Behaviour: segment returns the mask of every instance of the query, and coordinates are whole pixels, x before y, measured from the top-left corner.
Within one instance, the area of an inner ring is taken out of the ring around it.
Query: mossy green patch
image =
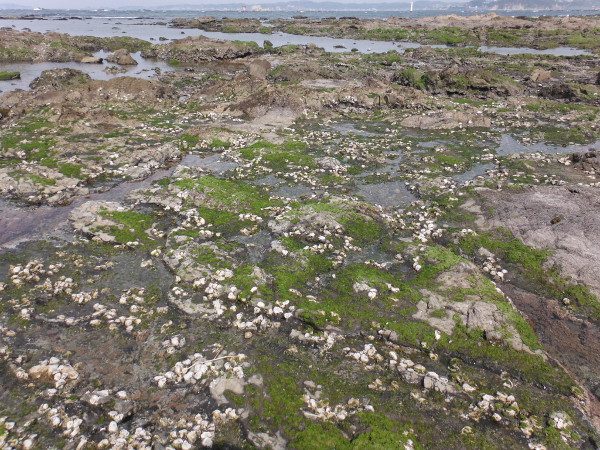
[[[20,77],[20,72],[19,72],[0,71],[0,81],[5,81],[19,79]]]
[[[600,318],[600,303],[595,295],[585,286],[576,284],[560,275],[558,269],[546,267],[546,262],[550,254],[549,250],[538,250],[526,245],[516,238],[507,229],[499,229],[495,234],[491,232],[465,236],[461,238],[459,245],[461,250],[470,255],[474,255],[480,247],[488,249],[501,258],[516,266],[525,277],[536,284],[542,294],[561,300],[565,297],[569,298],[579,310],[597,319]]]
[[[469,330],[458,322],[451,336],[444,336],[436,343],[436,348],[443,349],[461,357],[465,361],[494,370],[504,370],[516,377],[531,383],[538,384],[546,388],[565,395],[571,395],[572,389],[575,383],[563,370],[550,364],[538,355],[518,351],[506,345],[496,345],[487,341],[482,330]]]
[[[59,170],[63,175],[73,178],[82,178],[83,176],[82,171],[84,167],[83,165],[71,163],[62,163],[58,164]]]
[[[100,213],[103,216],[118,222],[121,226],[114,227],[110,232],[114,235],[117,242],[121,244],[138,241],[147,244],[152,241],[145,231],[151,227],[155,220],[153,216],[146,214],[133,211],[105,211]]]
[[[225,208],[229,212],[239,212],[252,213],[258,215],[265,215],[263,208],[276,205],[279,203],[270,199],[263,189],[245,183],[240,181],[234,182],[211,176],[206,176],[198,179],[189,179],[177,180],[173,184],[179,188],[195,190],[203,193],[210,197],[213,201]]]
[[[268,142],[260,141],[248,147],[242,148],[239,153],[246,159],[252,159],[261,158],[261,163],[273,170],[284,172],[289,170],[292,166],[299,167],[304,166],[311,167],[315,167],[314,157],[308,154],[306,144],[298,141],[287,141],[281,145],[273,144]]]

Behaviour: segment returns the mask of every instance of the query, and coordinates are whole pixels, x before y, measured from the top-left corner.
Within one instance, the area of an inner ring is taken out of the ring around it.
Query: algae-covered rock
[[[115,202],[93,201],[89,201],[74,210],[70,216],[70,220],[75,231],[83,233],[99,241],[110,243],[116,242],[116,239],[110,230],[117,226],[117,222],[107,217],[101,213],[108,211],[123,211],[124,207],[120,204]]]
[[[20,72],[14,72],[0,71],[0,81],[9,81],[11,80],[20,79]]]
[[[49,89],[55,90],[78,86],[90,82],[92,78],[84,72],[76,69],[66,68],[62,69],[52,69],[43,71],[40,76],[36,78],[30,83],[30,88],[38,90],[42,89],[51,90]]]
[[[263,52],[262,48],[252,42],[246,42],[218,40],[211,39],[203,36],[193,36],[170,43],[155,46],[151,49],[142,52],[143,57],[152,57],[167,61],[171,60],[175,60],[181,63],[192,63],[212,61],[227,60],[255,55]]]

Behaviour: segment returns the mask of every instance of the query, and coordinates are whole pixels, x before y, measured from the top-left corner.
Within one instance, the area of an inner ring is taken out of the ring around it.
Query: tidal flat
[[[57,448],[430,449],[466,448],[595,449],[600,443],[600,134],[600,16],[517,18],[488,15],[413,19],[245,19],[185,18],[158,25],[152,41],[130,36],[83,36],[9,28],[0,29],[0,302],[0,448]],[[333,39],[331,52],[313,43],[287,44],[268,37],[285,34]],[[396,47],[384,52],[340,44],[363,39]],[[254,40],[236,41],[237,33],[251,34]],[[233,39],[205,37],[204,31]],[[170,38],[159,39],[167,25]]]

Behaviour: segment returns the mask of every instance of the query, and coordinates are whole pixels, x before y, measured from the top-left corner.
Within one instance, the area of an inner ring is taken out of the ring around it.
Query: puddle
[[[39,237],[59,229],[67,223],[71,211],[88,201],[111,201],[120,202],[124,200],[128,194],[135,190],[149,188],[154,181],[170,176],[178,165],[194,166],[197,159],[201,164],[203,160],[195,155],[186,155],[181,162],[169,168],[159,169],[152,175],[144,180],[121,183],[103,192],[94,193],[87,196],[74,199],[69,205],[61,206],[18,207],[13,203],[0,198],[0,246],[8,246],[16,243],[31,236]]]
[[[301,184],[289,185],[286,181],[276,177],[272,173],[262,178],[255,180],[254,184],[265,186],[269,186],[273,188],[271,192],[273,195],[298,200],[306,196],[312,196],[315,192],[308,186]]]
[[[381,133],[360,129],[356,127],[356,123],[346,122],[336,123],[331,124],[331,129],[343,135],[349,135],[351,134],[363,136],[382,136],[383,132]]]
[[[203,169],[210,170],[216,174],[221,175],[228,171],[236,168],[239,164],[233,161],[224,160],[220,159],[222,155],[217,153],[209,156],[203,156],[195,154],[186,155],[180,164],[192,167],[198,167]]]
[[[546,154],[564,154],[585,151],[591,148],[600,148],[600,141],[588,144],[577,144],[564,146],[560,145],[551,145],[543,143],[536,143],[525,145],[520,142],[512,136],[504,133],[501,137],[500,146],[496,149],[496,153],[501,156],[505,155],[523,153],[534,153],[538,152]]]
[[[314,80],[302,80],[300,83],[302,86],[315,88],[320,89],[332,89],[336,88],[347,87],[355,85],[356,83],[352,81],[342,80],[317,79],[316,79]]]
[[[562,57],[571,56],[591,55],[593,54],[587,51],[569,47],[559,47],[550,49],[540,50],[529,48],[501,47],[487,46],[482,46],[477,49],[482,52],[488,52],[506,56],[513,55],[529,54],[542,55],[549,55]]]
[[[0,20],[0,27],[8,27],[21,30],[26,29],[36,32],[44,33],[49,31],[69,34],[75,36],[117,37],[122,36],[134,37],[155,43],[164,43],[184,37],[190,34],[200,34],[200,29],[195,33],[188,33],[186,29],[182,34],[182,29],[169,28],[166,24],[162,25],[155,24],[153,20],[143,20],[133,17],[105,17],[103,18],[86,18],[82,20],[66,20],[56,19],[34,20],[12,20],[4,19]],[[159,42],[159,38],[166,39]]]
[[[370,203],[378,204],[385,207],[400,206],[408,204],[417,199],[406,187],[404,181],[394,181],[392,182],[373,184],[361,184],[357,185],[356,195],[360,196],[366,201]]]
[[[286,184],[282,184],[276,188],[273,192],[275,195],[292,199],[297,200],[307,196],[311,196],[316,193],[309,187],[301,184],[291,186]]]
[[[63,63],[55,62],[29,63],[14,63],[2,64],[2,70],[12,72],[21,72],[21,78],[17,80],[7,81],[0,83],[0,92],[6,92],[18,89],[29,90],[29,85],[33,80],[41,75],[42,71],[47,70],[63,68],[70,68],[80,70],[88,74],[93,80],[107,80],[118,77],[129,76],[133,76],[138,78],[149,79],[155,76],[159,73],[182,70],[182,69],[171,66],[164,62],[151,60],[142,58],[139,52],[131,54],[132,56],[139,64],[135,66],[119,66],[105,61],[101,64],[84,64],[76,62],[67,62]],[[112,66],[123,67],[126,71],[122,73],[107,73],[103,70]],[[94,56],[106,57],[110,54],[102,51],[94,54]]]
[[[444,144],[440,141],[423,141],[418,143],[418,146],[421,147],[433,149],[437,147],[443,147]]]
[[[247,251],[247,262],[251,264],[255,264],[264,260],[266,254],[270,252],[272,238],[269,232],[265,230],[262,230],[257,233],[247,236],[242,236],[242,235],[233,237],[232,240],[240,243],[244,245]]]
[[[471,181],[477,177],[486,175],[486,171],[494,168],[495,164],[491,162],[487,162],[485,163],[480,163],[475,165],[471,170],[458,174],[453,175],[453,179],[457,181],[462,183],[466,182]]]

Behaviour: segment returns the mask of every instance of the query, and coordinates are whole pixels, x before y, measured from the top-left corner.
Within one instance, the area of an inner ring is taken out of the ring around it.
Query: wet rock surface
[[[408,128],[414,128],[428,130],[450,129],[467,127],[478,128],[487,128],[491,127],[491,121],[489,118],[474,114],[452,111],[454,112],[443,112],[418,116],[412,116],[408,117],[402,121],[402,125]]]
[[[82,71],[62,69],[43,72],[28,91],[6,92],[0,99],[0,444],[7,448],[568,448],[594,448],[599,441],[600,406],[597,348],[600,314],[597,260],[598,177],[594,146],[600,134],[596,57],[500,56],[469,49],[420,48],[400,54],[327,53],[313,46],[266,47],[199,37],[164,44],[80,39],[65,57],[80,59],[100,46],[114,52],[114,64],[123,64],[134,50],[184,67],[148,80],[131,77],[94,81]],[[427,30],[454,25],[480,40],[492,30],[521,30],[526,45],[530,31],[576,34],[583,25],[595,27],[597,18],[526,19],[488,16],[415,19],[409,29]],[[262,22],[201,18],[174,22],[174,26],[254,31]],[[340,33],[377,29],[381,22],[339,18]],[[2,41],[15,50],[37,35],[1,30]],[[294,19],[314,32],[332,20]],[[54,58],[44,42],[30,58]],[[48,42],[67,42],[64,35],[48,34]],[[392,18],[389,29],[406,23]]]
[[[121,65],[138,65],[137,61],[132,57],[127,49],[118,49],[107,57],[106,60],[109,62]]]
[[[596,218],[600,210],[597,197],[597,188],[572,185],[563,186],[549,186],[529,188],[520,193],[512,193],[509,198],[501,194],[493,196],[490,202],[495,210],[492,227],[506,227],[526,244],[538,249],[548,249],[553,251],[546,264],[550,267],[557,266],[562,273],[600,293],[600,285],[596,282],[599,278],[597,270],[600,256],[600,248],[593,237],[598,231]]]

